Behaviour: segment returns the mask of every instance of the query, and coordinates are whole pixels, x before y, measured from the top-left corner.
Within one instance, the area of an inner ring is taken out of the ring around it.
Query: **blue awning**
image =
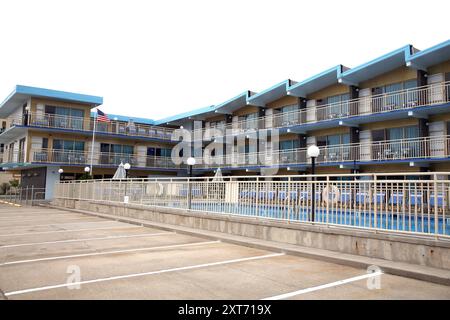
[[[426,71],[428,67],[450,60],[450,39],[444,42],[434,46],[428,49],[418,52],[408,58],[407,63],[406,61],[407,66]]]
[[[257,106],[263,107],[267,104],[274,101],[286,96],[288,91],[288,87],[295,83],[295,82],[289,79],[277,84],[259,93],[254,94],[247,99],[247,104]]]
[[[406,66],[406,62],[413,53],[417,51],[412,45],[408,45],[384,55],[378,58],[363,64],[357,67],[348,70],[343,73],[338,81],[349,85],[357,85],[362,82],[371,79],[375,77],[393,70],[402,66]]]
[[[306,97],[310,94],[318,91],[334,84],[337,84],[342,72],[343,72],[349,69],[343,65],[338,65],[303,81],[295,84],[289,87],[288,90],[289,95],[300,97]]]

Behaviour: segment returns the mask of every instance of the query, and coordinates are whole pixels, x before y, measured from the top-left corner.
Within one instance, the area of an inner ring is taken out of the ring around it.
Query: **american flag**
[[[99,109],[97,109],[97,121],[102,122],[108,122],[110,121],[107,115]]]

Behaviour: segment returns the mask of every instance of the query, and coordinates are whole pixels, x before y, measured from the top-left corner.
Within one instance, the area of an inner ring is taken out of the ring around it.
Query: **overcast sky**
[[[408,44],[424,49],[448,39],[450,34],[448,20],[449,2],[436,0],[418,1],[379,0],[367,2],[361,1],[227,0],[106,1],[84,0],[0,0],[0,100],[6,97],[16,84],[27,85],[104,96],[103,112],[157,119],[193,109],[223,102],[246,90],[260,91],[288,78],[299,81],[338,64],[353,67]]]

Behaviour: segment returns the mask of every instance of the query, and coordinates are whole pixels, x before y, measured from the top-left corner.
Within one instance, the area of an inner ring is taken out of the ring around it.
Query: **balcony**
[[[102,166],[117,166],[121,163],[129,163],[134,167],[146,168],[173,169],[181,168],[181,166],[174,164],[171,159],[172,158],[152,156],[141,156],[133,154],[109,153],[99,152],[101,153],[94,153],[92,164]],[[32,149],[29,158],[29,162],[36,164],[50,164],[48,163],[66,165],[90,165],[91,161],[91,152],[87,151],[70,151],[43,149]]]
[[[75,130],[79,131],[92,132],[94,124],[94,120],[81,117],[64,116],[45,113],[30,113],[27,117],[13,118],[11,121],[11,127],[16,126],[29,126],[43,128],[49,128],[67,130]],[[133,137],[139,137],[156,139],[170,141],[173,129],[134,123],[126,123],[112,120],[109,122],[97,122],[96,127],[96,133],[104,134],[123,135]]]
[[[216,136],[245,134],[257,130],[286,128],[314,124],[322,124],[331,120],[343,120],[354,121],[358,117],[373,115],[382,115],[394,111],[400,111],[404,110],[406,113],[400,116],[404,118],[408,116],[407,111],[418,110],[423,107],[432,106],[439,106],[450,102],[450,82],[443,82],[441,83],[383,94],[369,96],[337,103],[311,107],[305,109],[289,112],[276,114],[246,121],[241,121],[228,124],[219,128],[214,134]],[[203,129],[201,134],[207,139],[211,138],[212,134]],[[354,124],[371,122],[371,119],[364,117]],[[442,112],[442,110],[436,110],[436,112]],[[337,125],[333,123],[331,127]],[[380,118],[378,121],[385,120]]]
[[[445,159],[450,157],[450,136],[433,136],[410,139],[392,140],[373,142],[337,145],[320,147],[321,152],[316,162],[317,164],[322,165],[359,164],[395,161],[440,160]],[[197,169],[204,169],[221,167],[239,168],[252,167],[289,166],[293,165],[300,166],[308,166],[311,160],[307,158],[307,148],[300,148],[288,150],[279,150],[275,152],[266,152],[241,154],[236,153],[219,157],[212,157],[208,159],[198,159]]]

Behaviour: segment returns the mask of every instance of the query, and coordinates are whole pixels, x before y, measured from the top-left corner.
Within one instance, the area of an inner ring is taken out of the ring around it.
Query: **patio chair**
[[[404,194],[401,192],[392,192],[389,200],[389,204],[391,207],[392,208],[395,206],[402,206],[404,203]]]
[[[378,193],[376,193],[375,196],[375,201],[377,204],[381,204],[385,203],[386,197],[386,193],[382,192]]]
[[[421,206],[423,203],[423,194],[420,192],[413,192],[409,194],[410,204],[413,206]]]
[[[437,196],[437,203],[435,201],[435,195],[436,194],[432,193],[430,195],[430,205],[431,207],[435,207],[437,205],[438,209],[442,209],[444,206],[448,206],[447,205],[446,199],[445,199],[443,194],[442,193],[438,193]]]
[[[352,193],[349,191],[343,191],[340,196],[339,202],[344,203],[351,203],[352,199]]]
[[[356,203],[361,204],[368,203],[369,201],[369,193],[367,192],[357,192],[355,197]]]

